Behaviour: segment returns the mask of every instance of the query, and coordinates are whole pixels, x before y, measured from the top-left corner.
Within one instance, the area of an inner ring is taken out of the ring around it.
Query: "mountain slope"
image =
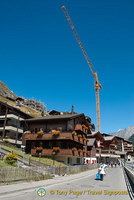
[[[14,100],[18,97],[7,87],[7,85],[1,81],[0,82],[0,94],[2,97],[9,98],[13,100]]]
[[[8,88],[6,84],[4,84],[1,80],[0,82],[0,101],[3,102],[4,102],[10,105],[19,109],[23,112],[32,116],[33,117],[41,117],[43,112],[47,109],[46,108],[41,102],[36,102],[38,101],[31,99],[33,100],[26,99],[22,97],[19,97],[15,94]]]
[[[113,133],[108,133],[111,135],[118,136],[123,138],[127,140],[129,140],[133,142],[134,142],[134,126],[130,126],[132,127],[128,127],[127,129],[122,129],[118,131]]]

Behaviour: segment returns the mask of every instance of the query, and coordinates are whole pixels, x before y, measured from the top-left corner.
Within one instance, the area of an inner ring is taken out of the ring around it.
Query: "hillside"
[[[38,102],[32,99],[33,100],[26,99],[23,97],[19,97],[10,90],[6,84],[4,84],[1,80],[0,82],[0,101],[4,102],[14,107],[16,107],[22,111],[23,112],[32,116],[33,117],[41,117],[42,115],[42,111],[43,113],[46,109],[46,107],[40,102]]]
[[[128,127],[127,129],[120,129],[119,131],[112,133],[108,133],[111,135],[118,136],[124,138],[124,139],[132,141],[134,144],[134,126],[130,126],[132,127]]]
[[[17,97],[17,95],[16,95],[8,88],[6,84],[4,84],[1,80],[0,83],[0,94],[2,97],[9,98],[13,100],[15,100]]]

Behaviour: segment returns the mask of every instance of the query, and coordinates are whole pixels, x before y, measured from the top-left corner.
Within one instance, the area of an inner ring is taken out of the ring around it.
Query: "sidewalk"
[[[89,177],[93,175],[95,176],[96,172],[97,174],[97,169],[91,169],[93,170],[89,170],[85,172],[78,173],[78,174],[62,176],[63,177],[56,177],[52,179],[50,179],[39,181],[23,182],[19,183],[15,183],[7,185],[4,185],[0,186],[0,198],[3,195],[5,195],[17,192],[28,190],[39,188],[45,186],[45,187],[53,185],[52,186],[58,185],[56,184],[61,184],[70,182],[72,179],[77,181],[78,180]]]
[[[108,168],[106,176],[105,176],[103,181],[95,180],[95,176],[88,177],[84,178],[79,181],[72,180],[66,184],[58,185],[46,188],[47,193],[45,197],[46,200],[50,200],[48,199],[55,200],[67,200],[71,199],[76,200],[102,200],[130,200],[129,194],[127,193],[127,189],[126,185],[122,168],[118,167],[116,168]],[[33,195],[29,196],[28,200],[40,200],[34,192]],[[72,191],[70,194],[70,190],[82,193],[79,195],[74,195]],[[57,193],[57,191],[66,191],[66,195],[59,195],[60,192]],[[99,191],[102,193],[94,195],[96,194],[93,193],[97,191]],[[120,192],[122,192],[125,191],[125,194],[120,194]],[[51,191],[53,191],[54,195],[51,194]],[[86,192],[91,190],[91,193]]]

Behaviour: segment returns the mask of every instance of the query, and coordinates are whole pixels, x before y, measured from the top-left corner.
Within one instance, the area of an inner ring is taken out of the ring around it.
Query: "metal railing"
[[[125,163],[125,167],[132,171],[133,171],[134,174],[134,161],[132,162],[127,162]]]

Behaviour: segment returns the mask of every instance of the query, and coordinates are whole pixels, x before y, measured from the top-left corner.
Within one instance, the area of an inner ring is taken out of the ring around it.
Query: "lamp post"
[[[39,166],[40,168],[40,164],[41,152],[39,152]]]
[[[52,152],[53,158],[53,166],[54,164],[54,157],[56,153],[55,151]]]
[[[23,166],[24,164],[24,156],[25,150],[25,146],[21,145],[21,147],[23,154]]]
[[[99,150],[99,165],[101,162],[101,147]]]

